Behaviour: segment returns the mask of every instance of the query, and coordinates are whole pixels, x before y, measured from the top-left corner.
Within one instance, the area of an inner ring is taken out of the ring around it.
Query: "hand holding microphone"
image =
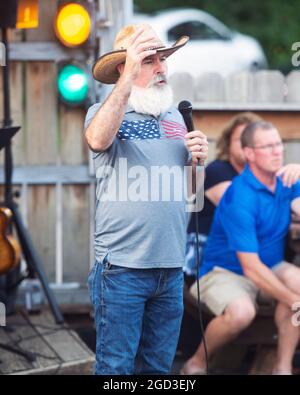
[[[208,154],[208,144],[207,139],[204,133],[198,130],[194,130],[194,126],[192,116],[192,104],[188,101],[181,101],[178,106],[178,110],[182,115],[186,125],[188,132],[185,136],[187,149],[191,152],[192,158],[193,163],[197,164],[204,167],[204,162],[207,158]]]

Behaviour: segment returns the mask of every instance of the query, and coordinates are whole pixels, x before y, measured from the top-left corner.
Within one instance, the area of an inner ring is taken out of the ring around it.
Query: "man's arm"
[[[147,50],[158,45],[153,36],[144,37],[142,34],[145,30],[141,28],[134,33],[130,39],[129,45],[127,49],[126,62],[122,74],[117,83],[114,89],[98,111],[89,125],[86,129],[85,136],[87,142],[90,148],[94,151],[103,151],[111,145],[115,137],[123,119],[126,107],[133,83],[140,73],[142,61],[147,57],[155,54],[157,50]]]
[[[237,252],[237,255],[240,261],[245,276],[252,280],[255,285],[260,289],[273,297],[277,300],[291,307],[295,302],[299,302],[300,298],[300,289],[299,291],[299,295],[289,290],[275,275],[259,258],[257,254],[253,253]]]
[[[85,137],[88,144],[91,149],[96,152],[99,151],[103,151],[111,145],[114,139],[123,119],[128,98],[130,94],[131,88],[130,80],[120,77],[114,89],[107,99],[100,108],[90,123],[85,132]]]
[[[205,193],[206,197],[216,206],[218,206],[219,203],[224,194],[232,182],[230,181],[223,181],[206,190]]]

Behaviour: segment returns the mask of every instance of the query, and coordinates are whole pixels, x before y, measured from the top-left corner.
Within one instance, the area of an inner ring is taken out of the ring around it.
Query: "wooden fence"
[[[87,272],[93,261],[92,245],[94,225],[94,209],[95,181],[91,169],[88,149],[82,138],[84,117],[86,110],[66,107],[58,101],[56,87],[57,65],[55,60],[40,59],[15,59],[12,63],[10,80],[11,92],[12,117],[15,125],[22,125],[22,130],[13,138],[14,176],[14,190],[20,192],[20,196],[17,200],[38,252],[42,258],[50,281],[59,284],[74,282],[86,283]],[[196,126],[206,132],[211,141],[210,160],[214,158],[214,143],[226,121],[234,114],[243,110],[253,110],[278,126],[286,143],[286,160],[299,162],[300,142],[300,72],[294,72],[286,77],[276,71],[268,71],[253,73],[239,73],[224,79],[217,75],[209,74],[200,76],[196,81],[187,74],[174,75],[169,79],[174,89],[174,103],[186,98],[194,103],[194,114]],[[52,26],[49,21],[47,28],[30,31],[24,33],[14,32],[14,42],[55,43]],[[41,18],[50,19],[56,9],[57,1],[41,2],[50,5],[47,9],[41,8]],[[123,19],[119,17],[112,34],[123,24]],[[0,169],[0,184],[3,183],[3,170]],[[3,198],[3,186],[0,185],[0,199]],[[0,164],[3,165],[3,152],[0,152]],[[0,101],[0,120],[2,106]],[[103,32],[108,36],[108,29]]]
[[[194,120],[196,127],[203,131],[208,135],[210,142],[209,161],[215,157],[215,141],[220,134],[226,122],[236,113],[242,111],[252,111],[258,114],[266,120],[274,123],[279,130],[285,143],[285,161],[290,162],[300,162],[300,71],[294,71],[285,76],[278,71],[270,71],[240,72],[226,78],[214,73],[201,74],[195,81],[188,73],[173,74],[170,78],[174,93],[174,104],[185,99],[193,102],[194,114]]]

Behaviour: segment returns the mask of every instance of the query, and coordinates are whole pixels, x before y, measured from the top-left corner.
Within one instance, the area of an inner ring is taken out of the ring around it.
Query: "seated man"
[[[284,242],[290,225],[291,210],[300,215],[300,165],[292,165],[283,168],[283,143],[277,130],[272,124],[260,121],[248,125],[242,135],[241,140],[247,164],[242,174],[236,177],[225,193],[216,211],[208,241],[199,280],[201,299],[216,316],[207,326],[205,335],[209,357],[213,354],[217,349],[233,339],[252,322],[256,313],[256,299],[259,292],[269,295],[278,302],[275,313],[275,320],[278,330],[278,347],[276,364],[273,369],[273,374],[291,374],[293,355],[299,340],[300,328],[292,325],[293,305],[300,300],[300,269],[293,265],[283,261],[284,251]],[[182,370],[182,374],[199,374],[205,371],[205,354],[202,342],[193,357],[187,361]],[[197,299],[197,282],[191,287],[191,292]]]

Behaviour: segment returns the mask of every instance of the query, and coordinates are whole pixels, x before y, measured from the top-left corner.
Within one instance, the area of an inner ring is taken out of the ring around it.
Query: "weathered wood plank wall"
[[[14,190],[21,191],[21,196],[18,200],[25,224],[27,224],[35,246],[45,266],[49,281],[58,283],[73,282],[86,283],[87,273],[93,262],[92,244],[95,183],[94,177],[89,175],[89,156],[88,149],[82,138],[86,108],[72,108],[64,105],[58,99],[56,84],[59,59],[42,60],[38,59],[27,60],[35,57],[24,52],[24,60],[11,61],[10,76],[12,123],[23,127],[13,139],[13,155],[15,168],[14,177]],[[10,31],[11,44],[18,43],[44,46],[50,44],[59,51],[64,49],[58,42],[54,34],[53,23],[59,0],[44,0],[39,2],[40,12],[38,29]],[[110,23],[97,30],[97,39],[102,52],[111,48],[115,34],[126,21],[130,12],[130,0],[95,0],[102,18]],[[0,151],[0,183],[3,182],[3,168],[4,152]],[[0,200],[3,200],[4,192],[3,186],[0,186]],[[0,95],[0,119],[2,119],[2,95]],[[2,93],[2,75],[0,75],[0,90]]]

